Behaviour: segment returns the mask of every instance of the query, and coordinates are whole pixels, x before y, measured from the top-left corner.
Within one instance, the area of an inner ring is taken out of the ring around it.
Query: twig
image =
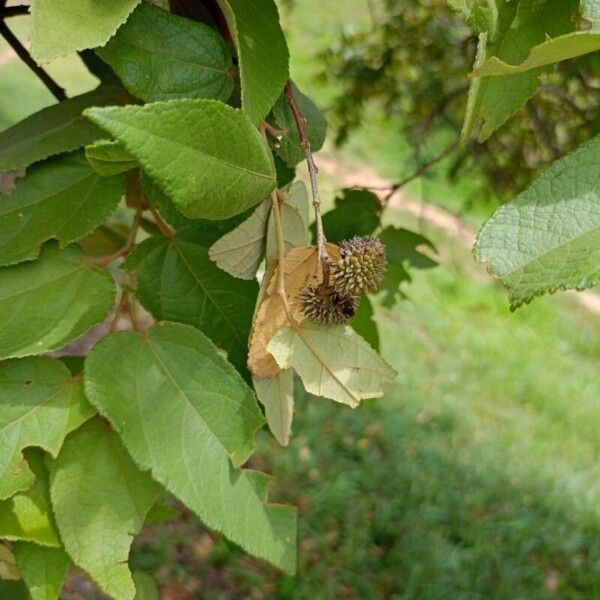
[[[170,239],[174,238],[174,234],[170,228],[162,218],[158,212],[152,204],[148,203],[147,209],[151,214],[154,219],[157,226],[161,232],[164,236]]]
[[[0,8],[0,18],[4,18],[29,14],[29,6],[25,5],[16,5],[18,6],[4,7]]]
[[[458,146],[459,142],[455,141],[445,149],[437,156],[430,160],[421,164],[413,173],[400,181],[390,186],[390,190],[383,199],[383,203],[387,204],[393,195],[400,189],[410,182],[426,173],[430,168],[445,158],[455,150]]]
[[[0,20],[0,34],[12,48],[17,55],[36,75],[44,84],[59,102],[66,99],[66,95],[64,89],[57,84],[33,59],[27,50],[13,33],[3,20]]]
[[[285,131],[277,128],[265,121],[263,124],[266,131],[267,131],[274,137],[278,138],[282,137],[285,133]]]
[[[313,206],[315,214],[317,238],[318,260],[322,264],[323,272],[323,281],[327,283],[329,274],[329,265],[332,262],[327,250],[327,242],[323,228],[321,212],[321,204],[318,186],[317,177],[318,170],[314,162],[309,140],[306,134],[305,124],[305,120],[293,96],[293,89],[289,80],[285,87],[285,95],[286,101],[290,107],[297,127],[300,139],[300,144],[304,151],[308,168],[312,192]]]
[[[526,106],[529,115],[538,141],[547,151],[553,160],[557,160],[561,155],[560,148],[556,145],[550,132],[539,113],[538,106],[533,101],[529,101]]]
[[[286,315],[290,318],[290,314],[285,285],[285,243],[278,196],[276,190],[271,193],[272,208],[272,212],[274,219],[278,257],[278,280],[277,291],[283,302]]]
[[[98,261],[99,266],[106,267],[115,260],[128,254],[135,243],[135,240],[142,216],[143,208],[139,207],[135,214],[134,220],[128,238],[123,247],[122,247],[114,253]]]

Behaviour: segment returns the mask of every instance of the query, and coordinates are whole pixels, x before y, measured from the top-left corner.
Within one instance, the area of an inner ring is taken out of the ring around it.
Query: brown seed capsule
[[[315,286],[307,286],[300,292],[299,297],[302,310],[307,319],[317,324],[324,325],[330,325],[343,324],[356,314],[358,302],[357,298],[350,294],[339,292],[330,285],[324,284],[320,284]]]
[[[346,293],[354,295],[359,295],[376,291],[384,278],[387,266],[387,262],[385,246],[377,239],[372,237],[356,237],[340,242],[339,249],[341,258],[331,266],[331,284],[341,293]]]

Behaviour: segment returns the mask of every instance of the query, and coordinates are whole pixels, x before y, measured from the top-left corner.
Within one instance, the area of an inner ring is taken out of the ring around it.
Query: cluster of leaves
[[[596,0],[521,0],[490,2],[483,0],[419,1],[399,2],[385,1],[385,20],[370,32],[344,37],[341,48],[326,54],[330,74],[348,84],[343,98],[337,103],[343,124],[342,135],[360,118],[366,97],[382,96],[389,112],[400,114],[419,138],[436,123],[461,131],[461,143],[451,168],[453,172],[479,165],[486,176],[485,192],[501,190],[520,191],[529,183],[530,187],[494,215],[481,231],[475,249],[477,259],[489,263],[490,271],[509,289],[511,309],[541,294],[569,288],[584,289],[600,282],[600,207],[596,173],[598,110],[598,51],[600,47],[600,23]],[[539,167],[555,160],[550,168],[538,175]],[[466,112],[459,99],[467,92]]]
[[[303,141],[283,89],[287,86],[304,117],[307,140],[315,151],[324,143],[326,122],[312,101],[288,82],[288,52],[273,0],[220,0],[202,5],[177,1],[170,7],[132,0],[90,5],[83,0],[34,0],[32,7],[32,53],[39,63],[76,51],[101,83],[94,91],[53,105],[0,133],[0,171],[26,171],[0,205],[0,540],[0,577],[22,580],[34,600],[57,598],[71,563],[85,570],[107,595],[118,600],[133,600],[140,577],[132,578],[127,561],[132,540],[152,514],[160,495],[171,493],[206,523],[249,552],[292,574],[296,567],[296,510],[292,507],[267,502],[267,475],[241,468],[253,451],[255,431],[266,422],[257,399],[263,404],[268,424],[279,441],[286,445],[291,431],[295,372],[307,391],[356,407],[363,398],[379,396],[396,374],[376,352],[379,342],[370,301],[365,298],[351,326],[324,327],[304,322],[298,307],[298,290],[323,278],[322,264],[310,239],[307,191],[301,182],[294,182],[296,164],[304,158]],[[389,250],[389,271],[383,287],[389,304],[401,297],[399,285],[409,279],[407,267],[428,268],[436,263],[418,249],[428,241],[411,232],[381,225],[382,204],[366,190],[346,190],[324,220],[334,242],[360,234],[378,234]],[[188,8],[197,21],[174,14]],[[131,327],[119,332],[125,314]],[[84,347],[100,339],[86,357]],[[331,242],[329,252],[335,258],[338,246]]]
[[[578,11],[578,0],[539,2],[528,0],[517,2],[499,2],[499,15],[494,16],[495,4],[487,1],[453,0],[385,0],[373,4],[372,22],[368,28],[343,32],[335,46],[322,52],[323,78],[342,89],[332,105],[332,118],[338,125],[337,142],[343,142],[351,130],[363,123],[373,101],[382,106],[387,114],[397,116],[407,140],[414,146],[416,158],[424,161],[439,151],[439,138],[457,137],[461,129],[469,85],[469,73],[477,55],[478,35],[496,36],[486,52],[505,62],[518,63],[525,59],[531,47],[544,42],[548,38],[570,33],[571,37],[563,38],[566,49],[560,59],[571,58],[554,69],[543,65],[528,74],[510,78],[510,86],[498,79],[489,79],[479,98],[480,106],[466,126],[465,143],[448,162],[448,176],[454,179],[479,173],[483,182],[477,202],[486,203],[490,197],[503,201],[526,186],[550,163],[596,135],[600,114],[600,65],[597,54],[581,54],[581,50],[570,50],[581,41],[581,49],[596,50],[599,42],[590,31],[581,31],[590,26]],[[585,17],[592,19],[594,2],[587,2]],[[501,7],[510,3],[510,11]]]

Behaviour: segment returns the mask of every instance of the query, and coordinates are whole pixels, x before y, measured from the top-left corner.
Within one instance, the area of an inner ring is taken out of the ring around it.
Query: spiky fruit
[[[356,313],[358,302],[357,298],[350,294],[339,292],[330,285],[322,284],[312,286],[307,286],[299,293],[299,299],[302,310],[307,319],[317,324],[324,325],[333,325],[346,323]]]
[[[340,259],[331,266],[331,283],[339,292],[354,295],[360,295],[377,290],[385,275],[387,263],[385,246],[377,239],[372,237],[355,237],[349,240],[342,241],[339,246]]]

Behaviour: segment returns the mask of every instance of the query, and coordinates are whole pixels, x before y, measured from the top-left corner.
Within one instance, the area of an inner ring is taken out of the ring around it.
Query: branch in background
[[[400,189],[413,180],[423,175],[433,166],[438,163],[449,155],[458,147],[460,141],[455,141],[436,157],[420,165],[418,169],[402,180],[390,186],[389,191],[383,199],[384,204],[387,204],[393,195]]]
[[[141,220],[143,211],[142,207],[139,206],[135,214],[134,221],[127,240],[124,246],[111,255],[103,258],[98,261],[98,266],[105,267],[114,261],[125,256],[130,252],[134,245]]]
[[[62,101],[66,99],[66,95],[64,89],[57,84],[33,59],[27,50],[9,28],[3,20],[0,20],[0,34],[12,48],[17,55],[36,75],[45,85],[58,101]]]
[[[548,151],[553,160],[557,160],[561,155],[560,149],[556,144],[551,133],[539,112],[538,106],[536,105],[534,101],[529,101],[526,106],[530,118],[539,143]]]
[[[321,204],[317,180],[317,176],[318,170],[315,164],[305,128],[305,120],[293,96],[293,89],[289,80],[285,87],[285,98],[292,111],[293,115],[298,131],[300,139],[300,143],[304,151],[309,172],[316,223],[318,258],[323,267],[323,280],[327,282],[329,273],[329,265],[331,261],[327,249],[327,241],[323,229],[321,211]]]
[[[18,5],[16,6],[6,7],[4,6],[0,7],[0,19],[17,16],[29,14],[30,7],[26,5]]]

